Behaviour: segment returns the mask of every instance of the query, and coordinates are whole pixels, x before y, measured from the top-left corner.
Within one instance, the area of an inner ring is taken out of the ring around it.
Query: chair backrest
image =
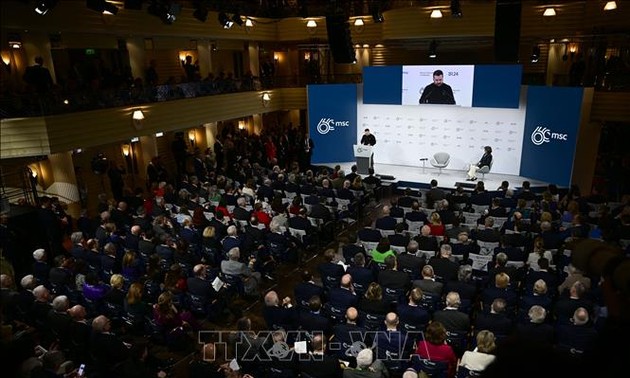
[[[435,161],[440,164],[446,164],[448,163],[450,159],[450,155],[448,153],[444,152],[438,152],[433,155]]]
[[[499,242],[486,242],[478,240],[477,243],[479,245],[480,249],[480,254],[483,255],[491,255],[491,257],[494,253],[494,249],[498,247],[499,247]]]
[[[374,314],[366,312],[360,311],[359,318],[360,322],[364,328],[368,331],[378,331],[384,328],[385,315],[379,314]]]
[[[488,270],[488,263],[492,261],[493,256],[492,255],[488,255],[474,254],[470,253],[469,257],[472,261],[472,266],[473,270],[475,270],[487,272]]]
[[[423,358],[418,355],[412,355],[411,362],[412,366],[416,371],[420,372],[420,371],[424,372],[431,378],[446,378],[448,370],[448,363],[441,361],[433,361]]]

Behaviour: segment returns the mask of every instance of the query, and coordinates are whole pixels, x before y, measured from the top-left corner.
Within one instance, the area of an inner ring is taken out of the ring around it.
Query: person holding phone
[[[435,70],[433,73],[433,82],[425,87],[422,92],[419,102],[421,104],[447,104],[454,105],[456,104],[452,88],[443,82],[444,75],[442,70]]]

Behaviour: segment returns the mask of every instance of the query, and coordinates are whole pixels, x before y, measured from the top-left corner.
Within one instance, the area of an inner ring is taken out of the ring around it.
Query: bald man
[[[349,307],[346,311],[345,317],[346,319],[345,323],[338,324],[333,327],[333,334],[329,343],[329,350],[335,354],[339,358],[343,360],[349,361],[351,366],[356,366],[356,354],[361,349],[355,348],[350,349],[355,342],[360,341],[369,346],[372,344],[372,337],[366,334],[366,329],[357,325],[358,317],[358,310],[354,307]]]
[[[343,314],[348,307],[355,307],[358,303],[358,299],[354,292],[352,284],[352,276],[349,274],[344,274],[341,278],[341,282],[340,287],[330,289],[329,296],[329,303],[337,309]]]
[[[265,306],[263,310],[263,316],[269,330],[278,329],[292,330],[296,328],[297,316],[296,307],[293,307],[290,297],[285,297],[281,302],[277,293],[272,290],[267,293],[264,298]]]
[[[398,314],[390,312],[386,315],[384,323],[386,330],[378,333],[374,342],[376,357],[383,361],[390,372],[394,374],[401,374],[407,366],[405,362],[412,351],[413,346],[402,333],[398,328],[399,322]]]
[[[111,321],[105,315],[100,315],[95,318],[92,323],[93,334],[90,343],[90,347],[91,353],[95,360],[97,370],[112,373],[112,367],[121,362],[125,361],[128,357],[129,349],[125,343],[118,336],[111,333]]]

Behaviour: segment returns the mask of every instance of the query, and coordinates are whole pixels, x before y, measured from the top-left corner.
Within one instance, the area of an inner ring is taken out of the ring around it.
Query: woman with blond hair
[[[491,331],[485,330],[480,330],[476,337],[477,347],[472,351],[465,351],[460,361],[459,366],[475,372],[479,372],[483,370],[496,359],[496,356],[493,354],[496,348],[495,340],[495,336]]]
[[[445,234],[445,227],[438,212],[433,212],[430,217],[429,222],[430,220],[429,226],[431,230],[430,234],[434,236],[444,236]]]

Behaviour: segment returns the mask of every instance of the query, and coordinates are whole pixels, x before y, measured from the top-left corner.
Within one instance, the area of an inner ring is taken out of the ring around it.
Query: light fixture
[[[34,9],[37,14],[42,15],[42,16],[46,14],[56,6],[58,2],[58,0],[40,0],[36,2],[36,4],[35,9]]]
[[[533,63],[537,63],[539,60],[541,52],[540,47],[536,45],[536,46],[533,47],[531,58],[531,62]]]
[[[364,30],[365,24],[364,20],[361,18],[357,18],[354,22],[354,31],[358,33],[360,33]]]
[[[614,10],[618,8],[617,7],[616,1],[607,1],[603,9],[606,11]]]
[[[437,9],[435,9],[431,12],[430,17],[431,18],[435,19],[438,18],[442,18],[443,16],[441,10]]]
[[[130,141],[131,143],[135,143],[139,142],[139,137],[132,137]]]
[[[10,65],[11,59],[10,52],[6,51],[2,51],[2,52],[0,55],[2,61],[5,67],[10,71]]]
[[[311,55],[310,51],[305,51],[304,54],[304,59],[308,61],[309,60],[311,59]]]
[[[28,167],[28,169],[30,172],[31,177],[35,179],[38,177],[38,172],[36,168],[34,167]]]
[[[221,26],[225,29],[230,29],[232,26],[234,22],[231,20],[230,19],[225,12],[219,12],[218,17],[218,21]]]
[[[253,27],[253,21],[249,18],[248,17],[245,21],[245,26],[248,27]]]
[[[577,51],[577,44],[573,43],[569,45],[569,50],[570,54],[575,54]]]
[[[8,43],[10,48],[15,49],[20,49],[22,46],[21,38],[19,34],[9,34],[8,37]]]
[[[268,92],[264,92],[261,97],[262,101],[262,105],[265,107],[268,107],[269,104],[271,99],[270,95]]]
[[[306,26],[308,28],[316,28],[317,26],[317,22],[314,20],[308,20]]]
[[[122,144],[121,148],[123,156],[127,157],[129,156],[131,151],[131,147],[130,144],[126,143]]]
[[[552,7],[548,7],[544,9],[543,16],[548,17],[552,16],[556,16],[556,12],[554,8]]]
[[[273,57],[275,63],[278,64],[279,62],[279,60],[280,54],[276,52],[274,52]]]
[[[149,13],[160,18],[164,24],[171,24],[176,21],[177,17],[181,11],[182,5],[175,2],[158,2],[156,1],[151,3],[147,9]]]
[[[461,5],[459,0],[451,0],[451,6],[450,4],[451,13],[452,17],[456,18],[460,18],[463,17],[463,13],[461,9]]]
[[[63,100],[63,104],[65,105],[69,105],[69,101],[67,98]]]
[[[132,115],[132,119],[133,123],[135,129],[138,130],[142,129],[143,125],[143,121],[145,118],[144,114],[142,110],[137,109],[133,111]]]
[[[189,130],[188,135],[188,137],[191,143],[194,143],[196,139],[196,137],[195,130]]]
[[[156,134],[155,132],[155,137],[158,138],[163,136],[165,134],[162,132],[157,132]]]
[[[136,121],[140,121],[144,120],[145,117],[143,111],[138,109],[139,110],[134,110],[132,115],[132,119]]]
[[[438,41],[434,40],[430,43],[428,54],[428,57],[432,59],[435,59],[437,56],[437,42]]]
[[[245,122],[243,120],[239,120],[238,125],[238,129],[240,130],[244,130],[245,128]]]

